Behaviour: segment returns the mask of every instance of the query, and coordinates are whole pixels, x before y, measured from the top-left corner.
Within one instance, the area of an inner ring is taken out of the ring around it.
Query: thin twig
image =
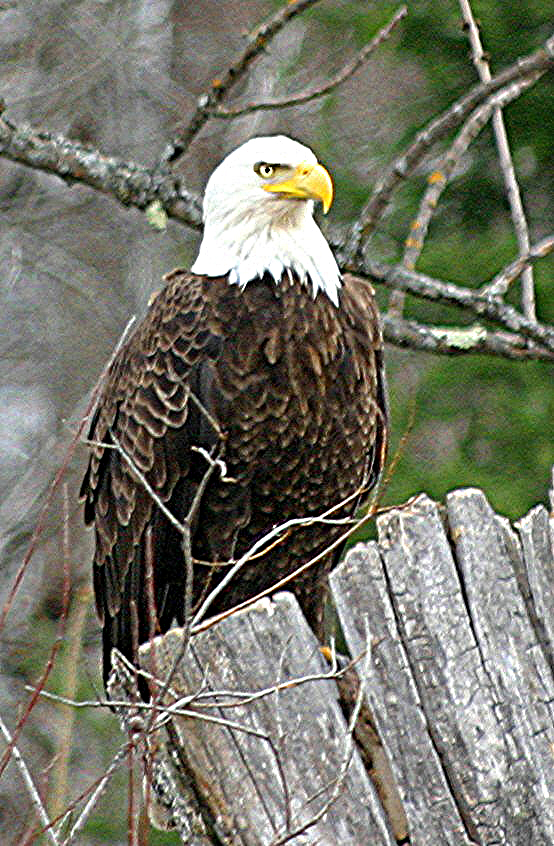
[[[114,448],[128,465],[139,484],[143,486],[146,491],[156,505],[172,525],[182,535],[182,545],[186,575],[185,580],[185,624],[187,628],[192,625],[191,621],[192,615],[191,610],[194,572],[192,554],[192,548],[191,527],[199,509],[206,487],[215,469],[224,472],[225,467],[223,462],[205,454],[203,456],[207,462],[207,468],[198,484],[192,501],[188,511],[183,521],[179,521],[148,482],[144,475],[122,446],[111,428],[109,432],[112,443],[90,442],[94,445],[103,448]],[[183,640],[183,644],[160,690],[155,694],[156,699],[163,698],[168,689],[177,667],[188,648],[188,635]]]
[[[246,705],[263,698],[310,682],[324,680],[337,680],[359,661],[362,656],[358,656],[339,670],[336,664],[336,657],[331,669],[327,672],[292,678],[255,692],[221,690],[217,691],[205,691],[194,695],[194,705],[198,708],[232,708]],[[215,698],[216,697],[227,697],[222,701],[206,702],[202,700]]]
[[[511,154],[501,106],[497,106],[493,111],[492,122],[500,162],[518,245],[521,255],[529,254],[530,242],[528,228]],[[473,63],[482,82],[489,83],[492,77],[489,65],[481,43],[479,30],[471,9],[470,0],[459,0],[464,22],[466,26],[471,47]],[[536,319],[534,288],[532,268],[526,264],[521,273],[522,285],[522,311],[529,320]]]
[[[41,697],[74,709],[94,709],[98,708],[105,709],[129,706],[129,702],[123,700],[105,699],[101,698],[88,700],[77,700],[47,691],[42,690],[40,694]],[[152,702],[146,702],[138,701],[133,703],[133,707],[139,710],[149,711],[153,710],[164,710],[164,706],[153,705]],[[29,685],[25,685],[25,690],[34,691],[33,687]],[[154,681],[156,678],[149,674]],[[178,695],[173,691],[173,695]]]
[[[529,248],[527,254],[520,256],[499,273],[492,281],[480,289],[479,293],[484,296],[496,297],[504,295],[513,281],[518,278],[524,268],[540,258],[544,257],[554,249],[554,235],[549,235],[544,238]]]
[[[362,66],[366,63],[377,47],[387,40],[400,21],[407,15],[407,6],[401,6],[386,25],[381,28],[371,41],[360,50],[355,57],[343,66],[338,73],[325,83],[307,90],[278,99],[248,104],[242,107],[228,108],[218,107],[211,112],[211,117],[222,119],[232,119],[261,110],[276,110],[307,103],[326,95],[348,80]]]
[[[214,111],[239,79],[242,78],[253,62],[266,48],[270,42],[292,18],[314,5],[320,0],[291,0],[266,22],[262,24],[249,34],[245,47],[237,59],[225,71],[221,76],[213,80],[211,88],[198,99],[196,108],[187,126],[164,152],[164,161],[175,163],[188,149],[192,141],[212,115]]]
[[[214,716],[215,715],[200,712],[194,709],[180,708],[174,708],[168,706],[167,711],[158,718],[153,726],[154,731],[159,729],[175,716],[181,716],[198,720],[236,730],[249,735],[254,736],[266,741],[269,739],[267,733],[262,731],[226,718]]]
[[[66,472],[67,468],[80,441],[84,430],[95,407],[107,374],[119,348],[127,335],[136,318],[132,317],[128,322],[116,347],[105,366],[91,393],[90,399],[82,419],[68,446],[63,462],[50,485],[22,563],[17,573],[3,608],[0,617],[0,632],[2,631],[16,595],[22,583],[26,571],[34,553],[37,543],[45,528],[48,514],[54,495],[60,484]]]
[[[6,741],[23,780],[32,804],[36,811],[43,825],[43,831],[53,846],[61,846],[53,828],[47,812],[23,757],[7,727],[0,716],[0,729]]]
[[[189,398],[209,423],[218,437],[223,438],[223,433],[218,422],[192,390],[188,392],[188,396]]]
[[[153,712],[157,714],[168,713],[172,715],[189,713],[188,709],[193,705],[195,709],[218,709],[242,707],[256,701],[273,695],[277,692],[283,691],[315,681],[338,679],[358,663],[365,654],[365,650],[358,656],[352,659],[342,668],[338,668],[335,655],[330,668],[327,672],[295,677],[256,691],[232,690],[225,689],[217,690],[205,690],[203,686],[199,691],[183,697],[170,688],[169,692],[175,701],[167,705],[157,702],[130,701],[113,699],[75,700],[71,698],[43,690],[40,694],[42,698],[76,709],[116,708],[131,709],[148,713]],[[150,674],[144,674],[151,680],[162,683]],[[133,665],[127,661],[126,666],[133,670]],[[26,685],[25,689],[33,691],[32,686]]]
[[[208,714],[202,713],[192,708],[182,706],[183,700],[190,701],[191,697],[179,697],[175,702],[165,705],[158,701],[146,703],[133,699],[132,701],[111,699],[109,704],[113,707],[117,706],[122,708],[124,719],[126,719],[125,714],[129,715],[133,721],[133,732],[138,733],[139,727],[143,735],[155,732],[176,715],[203,720],[203,721],[239,730],[265,740],[267,739],[267,734],[234,721]],[[124,655],[118,652],[117,659],[118,666],[116,669],[125,674],[125,682],[130,682],[134,676],[136,668]],[[156,719],[147,723],[142,721],[141,711],[152,714]],[[120,686],[120,681],[116,672],[115,682]],[[127,692],[126,686],[123,693]]]
[[[215,469],[220,467],[211,455],[212,460],[207,462],[207,467],[196,489],[190,506],[184,521],[186,532],[183,539],[183,549],[185,557],[186,576],[185,591],[185,629],[187,633],[186,641],[190,633],[190,629],[192,622],[192,610],[194,567],[192,555],[192,527],[198,513],[206,488]]]
[[[80,833],[92,811],[93,811],[117,768],[121,766],[127,758],[129,743],[125,742],[114,757],[104,774],[98,782],[95,788],[85,806],[79,814],[65,840],[63,841],[62,846],[70,846],[74,841],[76,836]]]
[[[341,793],[351,762],[354,749],[353,733],[363,703],[367,681],[369,677],[371,658],[371,640],[368,620],[365,618],[366,641],[364,665],[361,676],[355,704],[353,709],[345,732],[344,743],[344,749],[340,766],[336,777],[330,784],[326,785],[306,800],[305,807],[331,788],[331,793],[321,808],[305,823],[299,823],[295,829],[287,827],[278,834],[268,846],[282,846],[286,843],[304,833],[315,825],[326,815]],[[296,815],[297,819],[300,815],[301,810]]]
[[[137,833],[137,816],[135,807],[136,789],[135,781],[136,759],[136,745],[133,733],[129,730],[129,740],[127,756],[128,766],[128,788],[127,811],[127,826],[128,846],[138,846]]]
[[[113,443],[94,441],[85,441],[90,444],[105,449],[114,448],[128,465],[136,479],[144,488],[153,501],[175,529],[183,536],[186,532],[186,528],[173,514],[146,479],[144,475],[121,445],[118,439],[110,427],[109,433]]]
[[[154,556],[152,526],[148,525],[145,531],[145,536],[144,540],[145,548],[145,577],[147,598],[148,618],[148,635],[150,647],[150,664],[152,672],[154,676],[158,676],[157,665],[157,660],[155,638],[160,629],[157,613],[155,590]],[[157,701],[159,694],[157,689],[150,689],[154,703]],[[138,662],[138,646],[137,650],[134,654]],[[146,768],[150,767],[149,761]]]
[[[59,827],[65,820],[70,818],[74,813],[79,804],[85,799],[93,794],[100,784],[104,782],[106,775],[106,771],[102,776],[98,778],[75,798],[71,802],[58,817],[54,818],[50,821],[50,825]],[[32,842],[45,831],[42,827],[31,832],[24,844]],[[115,762],[115,766],[119,766],[125,760],[127,752],[128,743],[121,750],[124,754],[116,756]],[[59,702],[63,702],[63,697],[57,697],[42,690],[41,694],[44,698],[48,698]],[[66,837],[61,846],[65,846],[70,842],[69,837]],[[111,706],[111,702],[105,702],[103,707]],[[26,690],[32,690],[31,686],[26,686]],[[95,802],[92,803],[91,810],[93,809]],[[126,702],[127,708],[130,702]],[[110,765],[110,770],[112,770],[112,765]]]
[[[192,622],[190,633],[194,633],[202,628],[199,624],[216,597],[224,590],[239,570],[243,568],[259,550],[263,549],[277,537],[285,534],[291,529],[323,522],[327,522],[328,516],[356,499],[364,492],[363,487],[358,489],[343,500],[325,511],[321,514],[302,518],[293,518],[275,527],[254,543],[246,553],[234,564],[226,575],[208,595],[198,610]],[[271,588],[258,594],[252,599],[238,605],[234,610],[241,608],[260,598],[274,592],[293,578],[298,575],[323,556],[319,555],[278,582]],[[333,544],[326,552],[334,548]],[[221,619],[220,615],[213,619]],[[225,617],[228,612],[224,612]]]
[[[227,701],[213,702],[213,707],[222,708],[236,708],[289,689],[316,681],[328,681],[339,677],[357,663],[364,654],[366,650],[361,655],[353,659],[345,667],[338,669],[335,656],[330,669],[326,672],[291,678],[266,688],[256,691],[237,691],[221,690],[196,692],[186,697],[177,697],[173,703],[166,705],[159,703],[113,699],[107,700],[74,701],[58,695],[42,691],[41,695],[45,698],[76,709],[84,708],[111,707],[130,712],[133,716],[140,712],[158,715],[150,732],[159,729],[167,719],[179,716],[195,719],[199,719],[257,737],[269,744],[276,759],[277,767],[281,766],[278,749],[267,734],[232,720],[210,716],[202,712],[202,703],[197,699],[225,697]],[[128,742],[121,749],[104,777],[98,781],[97,787],[64,843],[67,846],[79,831],[105,788],[107,781],[114,769],[125,761],[129,748]],[[128,661],[123,661],[130,672],[134,667]],[[210,707],[212,703],[206,703],[205,707]],[[134,728],[138,722],[134,719]],[[189,707],[194,702],[195,708]]]
[[[410,227],[410,234],[406,240],[402,263],[407,270],[414,270],[422,250],[430,222],[441,196],[466,150],[490,119],[491,113],[522,94],[524,90],[534,84],[539,75],[533,75],[522,80],[518,80],[490,97],[474,111],[464,125],[451,146],[428,178],[428,184],[420,203],[418,212]],[[401,316],[406,295],[401,291],[393,291],[389,303],[389,313],[393,316]]]
[[[420,131],[402,155],[395,159],[378,182],[370,198],[347,239],[345,249],[352,257],[358,253],[363,239],[367,237],[383,214],[396,187],[410,175],[428,152],[431,146],[461,124],[474,109],[488,97],[516,80],[543,73],[554,67],[554,36],[551,36],[542,47],[533,53],[518,60],[495,76],[487,83],[478,84]]]
[[[206,629],[242,609],[276,592],[327,556],[334,550],[341,545],[373,516],[374,511],[370,508],[360,519],[351,521],[351,527],[332,542],[326,548],[303,564],[264,590],[211,618],[205,622],[200,622],[204,612],[203,608],[199,609],[194,619],[190,634],[195,634]],[[240,559],[225,578],[230,579],[248,560],[248,553]],[[303,525],[318,522],[321,518],[311,517],[288,521],[292,525]],[[356,500],[365,490],[360,489],[344,501]],[[281,527],[277,528],[261,539],[250,549],[253,550],[267,538]],[[206,601],[210,600],[221,584],[221,582],[212,592]],[[344,503],[340,503],[332,508],[339,507]]]
[[[19,736],[29,717],[39,697],[40,692],[44,687],[50,675],[56,658],[64,640],[69,607],[71,578],[69,558],[63,555],[63,573],[62,606],[58,624],[56,637],[51,647],[47,661],[43,671],[28,702],[25,706],[13,732],[12,741],[14,745],[18,742]],[[0,776],[9,761],[13,750],[10,742],[0,760]],[[67,510],[63,520],[64,547],[66,542],[66,535],[68,531],[69,517]],[[67,483],[64,483],[64,501],[68,502]]]
[[[203,625],[198,624],[213,601],[242,567],[262,548],[267,552],[267,543],[273,546],[271,542],[275,536],[282,537],[293,527],[306,526],[321,522],[336,522],[328,520],[328,515],[333,513],[361,495],[363,488],[359,488],[343,501],[334,505],[320,516],[303,518],[295,518],[273,529],[257,541],[230,569],[224,578],[208,595],[187,628],[179,649],[175,655],[170,669],[164,681],[158,698],[163,699],[170,683],[187,650],[190,635],[204,629]],[[278,589],[304,570],[313,565],[339,544],[331,545],[319,555],[267,590],[214,618],[210,622],[210,626],[218,620],[230,615],[234,611]],[[198,507],[204,490],[199,485],[184,524],[186,529]],[[348,520],[352,526],[349,532],[340,538],[344,540],[368,518],[365,516],[362,521]],[[209,478],[207,471],[202,480],[207,484]],[[214,470],[218,463],[216,459],[210,469]],[[190,561],[190,572],[192,576],[192,560],[191,556]]]
[[[194,573],[194,564],[192,556],[192,526],[197,514],[208,483],[215,469],[224,472],[224,464],[211,456],[206,470],[198,484],[190,506],[183,523],[183,534],[182,547],[184,556],[185,572],[184,621],[184,637],[161,687],[156,694],[156,699],[163,699],[170,686],[172,680],[179,665],[187,652],[192,624],[192,608]]]

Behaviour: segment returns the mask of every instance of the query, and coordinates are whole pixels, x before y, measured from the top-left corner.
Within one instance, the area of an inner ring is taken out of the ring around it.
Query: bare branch
[[[245,73],[254,61],[266,48],[270,42],[291,19],[319,1],[320,0],[291,0],[267,21],[250,33],[245,47],[240,55],[235,61],[221,76],[213,81],[211,88],[198,99],[196,109],[187,127],[166,150],[163,157],[166,162],[174,163],[185,153],[193,140],[234,85]]]
[[[159,201],[168,215],[179,219],[195,229],[200,228],[202,219],[200,199],[186,189],[182,179],[166,171],[149,169],[135,163],[102,155],[99,151],[67,138],[63,135],[45,132],[27,125],[15,126],[5,118],[0,117],[0,155],[38,170],[55,174],[69,183],[78,182],[115,197],[123,205],[146,209],[153,201]]]
[[[152,526],[148,525],[146,529],[145,538],[145,578],[147,599],[148,627],[148,637],[151,644],[154,640],[159,630],[159,623],[156,604],[155,591],[154,556]],[[157,676],[156,653],[154,646],[151,651],[152,667],[153,673]],[[138,656],[138,645],[134,654]]]
[[[554,235],[550,235],[542,239],[534,245],[529,248],[527,254],[521,256],[516,259],[496,276],[492,281],[480,289],[479,293],[484,296],[494,297],[504,295],[512,283],[521,274],[523,269],[530,264],[540,258],[544,257],[554,249]]]
[[[191,526],[200,506],[205,489],[215,469],[224,472],[224,464],[211,456],[203,450],[197,449],[203,456],[207,464],[206,469],[197,487],[190,507],[182,522],[177,519],[150,484],[132,459],[122,447],[114,432],[110,428],[110,436],[113,444],[92,442],[96,446],[100,446],[104,448],[114,448],[128,465],[136,479],[144,488],[155,504],[181,536],[184,564],[186,573],[185,584],[185,624],[187,631],[187,636],[183,640],[182,652],[177,655],[174,664],[163,683],[162,688],[155,694],[156,698],[162,698],[168,689],[175,671],[187,648],[192,617],[193,566],[192,549]],[[152,596],[152,606],[149,613],[155,618],[156,612]]]
[[[185,634],[181,647],[176,654],[172,665],[163,682],[162,686],[157,689],[155,699],[163,699],[170,686],[175,673],[188,648],[193,619],[192,612],[193,585],[194,575],[194,564],[192,554],[192,523],[199,510],[206,487],[215,469],[223,473],[221,464],[210,456],[206,469],[198,485],[183,524],[182,546],[184,559],[185,573],[185,593],[184,602]]]
[[[406,240],[402,266],[409,270],[414,270],[423,247],[429,224],[440,198],[464,153],[489,120],[492,112],[519,96],[538,79],[538,73],[527,78],[518,80],[487,99],[470,117],[441,161],[428,178],[428,185],[420,203],[418,213],[410,226],[410,234]],[[391,297],[389,305],[390,312],[395,316],[401,316],[404,300],[404,292],[394,291]]]
[[[554,36],[551,36],[540,49],[526,57],[519,59],[494,77],[488,82],[477,85],[419,132],[407,150],[391,164],[377,184],[352,231],[351,236],[348,240],[352,242],[350,249],[352,256],[357,251],[362,241],[374,228],[384,211],[395,188],[410,175],[427,153],[432,145],[460,125],[475,108],[489,96],[515,81],[537,74],[542,74],[554,66]]]
[[[270,100],[258,103],[251,103],[242,107],[228,108],[218,107],[211,112],[211,117],[223,119],[231,119],[261,110],[275,110],[306,103],[319,98],[331,92],[350,78],[362,65],[366,63],[377,47],[390,37],[392,32],[400,21],[407,15],[407,6],[400,6],[387,25],[382,27],[370,42],[362,48],[352,60],[343,66],[339,72],[326,83],[298,93],[280,99]]]
[[[520,253],[524,255],[529,253],[530,241],[527,223],[512,159],[501,107],[497,106],[494,110],[492,121],[502,173],[503,175]],[[463,18],[467,28],[472,53],[473,63],[482,82],[489,83],[492,77],[489,65],[481,44],[479,30],[471,9],[470,0],[459,0]],[[531,266],[525,266],[522,271],[522,306],[524,315],[531,320],[536,319],[533,276]]]
[[[153,730],[156,731],[168,722],[173,716],[182,716],[222,726],[250,735],[254,736],[265,741],[269,741],[269,736],[264,732],[229,719],[200,712],[194,709],[170,706],[167,706],[166,711],[158,718],[153,726]]]
[[[136,787],[137,754],[136,741],[132,731],[129,729],[129,743],[127,755],[128,767],[128,788],[127,811],[127,828],[128,846],[139,846],[137,836],[138,832],[136,807]]]
[[[104,709],[126,707],[150,712],[152,710],[163,711],[166,706],[154,705],[151,701],[147,702],[138,701],[131,703],[127,700],[105,699],[100,698],[87,700],[79,700],[42,690],[40,694],[41,697],[77,710],[82,709]],[[154,679],[154,677],[144,671],[140,671],[148,678]],[[29,685],[25,685],[25,690],[34,691],[33,687]],[[173,695],[177,696],[176,691],[171,691]]]
[[[185,531],[183,538],[183,550],[184,554],[186,571],[185,594],[185,625],[187,633],[187,641],[192,619],[192,607],[193,585],[194,568],[192,554],[192,524],[197,514],[208,483],[215,469],[221,469],[215,460],[207,463],[207,467],[197,487],[192,501],[184,521]]]
[[[218,422],[199,399],[193,391],[189,391],[189,398],[209,423],[218,437],[223,438],[223,433]],[[212,460],[207,457],[207,453],[205,456],[207,460]]]
[[[360,490],[320,515],[295,518],[271,529],[239,561],[193,562],[191,527],[210,479],[232,482],[216,448],[192,447],[207,464],[186,516],[175,517],[112,433],[113,443],[90,443],[119,453],[148,495],[182,536],[183,567],[186,571],[183,647],[168,674],[140,669],[134,674],[153,682],[151,702],[100,699],[94,702],[75,702],[72,698],[78,654],[78,632],[69,666],[67,697],[55,696],[43,691],[62,637],[69,638],[75,620],[68,616],[69,568],[68,506],[64,515],[64,600],[57,635],[42,677],[20,709],[23,715],[11,735],[0,717],[0,732],[8,741],[0,769],[13,757],[33,806],[27,843],[40,834],[55,845],[75,843],[115,769],[132,757],[136,775],[139,750],[144,751],[146,780],[151,777],[148,743],[154,732],[177,715],[203,720],[258,737],[270,744],[282,781],[285,815],[272,820],[272,845],[283,844],[306,832],[326,814],[344,787],[352,756],[354,726],[359,712],[370,665],[370,637],[366,620],[366,664],[361,687],[333,768],[324,785],[305,800],[302,809],[306,824],[291,801],[280,756],[290,727],[282,720],[280,692],[316,679],[337,679],[347,668],[338,671],[335,659],[331,671],[284,680],[285,651],[277,672],[249,690],[207,690],[208,667],[194,694],[177,699],[171,677],[187,648],[190,631],[199,632],[237,610],[285,586],[340,545],[367,520],[338,516],[336,511],[359,496]],[[554,36],[539,50],[492,77],[484,58],[469,0],[459,0],[471,33],[474,62],[480,69],[481,83],[427,125],[384,175],[359,219],[339,246],[348,257],[339,261],[341,268],[372,279],[396,291],[401,302],[405,293],[465,310],[460,323],[482,318],[487,326],[425,326],[390,313],[383,318],[385,339],[397,345],[444,355],[486,353],[516,360],[554,361],[554,326],[536,323],[530,264],[554,250],[554,234],[531,246],[500,110],[554,66]],[[321,98],[351,78],[407,14],[405,6],[399,7],[387,25],[328,81],[310,85],[288,97],[234,107],[227,104],[237,81],[246,77],[269,43],[294,16],[314,6],[319,0],[283,0],[279,11],[244,39],[242,53],[199,101],[183,134],[166,152],[165,160],[153,169],[106,155],[68,138],[8,121],[0,100],[0,157],[61,177],[69,185],[77,182],[114,197],[121,204],[147,210],[158,202],[166,213],[199,231],[202,225],[200,200],[166,165],[180,158],[211,117],[230,119],[260,110],[294,106]],[[497,143],[509,196],[516,195],[512,210],[520,255],[488,282],[469,280],[477,289],[458,286],[414,272],[434,210],[462,155],[492,115],[499,120]],[[56,763],[60,788],[51,791],[60,801],[45,805],[22,756],[18,736],[41,695],[76,708],[116,706],[128,719],[129,738],[103,775],[67,807],[66,787],[71,721],[66,725],[66,748]],[[206,612],[239,570],[254,558],[265,556],[270,561],[272,547],[285,541],[297,528],[317,523],[341,526],[341,536],[316,556],[261,593],[205,622]],[[449,143],[460,126],[459,134],[432,173],[404,251],[403,269],[363,259],[361,243],[383,214],[395,188],[419,166],[435,142]],[[232,710],[271,696],[277,698],[276,731],[245,727]],[[65,461],[48,492],[30,546],[0,618],[3,626],[45,523],[45,515],[69,461]],[[228,567],[221,581],[205,600],[206,587],[193,620],[192,599],[193,567]],[[147,530],[146,580],[151,642],[157,630],[151,532]],[[523,315],[501,299],[517,277],[522,276]],[[216,441],[224,435],[215,419],[192,392],[189,397],[208,421]],[[103,382],[102,376],[67,455],[73,452]],[[136,794],[130,789],[130,838],[139,840],[132,803]],[[137,604],[130,612],[138,647]],[[139,734],[133,721],[137,714],[142,722]],[[80,607],[78,623],[82,628],[85,608]],[[164,696],[171,704],[159,704]]]
[[[488,319],[509,330],[532,340],[550,352],[554,351],[554,328],[528,319],[511,306],[503,302],[498,298],[484,296],[478,291],[438,280],[420,273],[408,270],[397,265],[392,267],[377,261],[363,259],[358,262],[365,276],[390,288],[406,291],[420,298],[455,306]],[[347,269],[353,270],[354,264]]]
[[[226,575],[210,593],[199,608],[191,624],[191,633],[195,633],[205,628],[201,624],[202,619],[213,602],[246,563],[269,546],[274,539],[286,536],[287,532],[300,526],[307,526],[318,523],[329,522],[329,516],[345,505],[356,500],[364,492],[362,487],[354,492],[345,499],[331,507],[321,514],[302,518],[293,518],[275,527],[254,543],[250,548],[230,569]],[[277,590],[314,564],[351,534],[354,529],[353,528],[320,554],[277,582],[268,589],[229,610],[213,618],[210,624],[247,605]],[[348,517],[347,521],[341,520],[340,522],[352,522],[354,526],[358,525],[357,521],[352,521]]]
[[[0,716],[0,730],[10,749],[14,760],[19,770],[31,801],[43,825],[43,830],[50,842],[55,846],[60,846],[60,844],[46,810],[23,757],[15,743],[14,739]]]
[[[115,197],[122,204],[143,209],[158,199],[168,215],[196,229],[201,229],[201,202],[198,196],[188,191],[182,180],[163,169],[151,169],[112,157],[103,156],[99,151],[70,140],[60,134],[47,133],[29,126],[16,126],[0,116],[0,155],[34,168],[55,174],[68,181],[80,182]],[[355,255],[363,238],[371,231],[383,212],[394,190],[415,168],[433,144],[465,120],[472,110],[491,94],[517,80],[544,73],[554,65],[554,35],[538,51],[517,61],[486,83],[478,85],[420,132],[405,153],[394,161],[376,187],[360,218],[352,228],[350,235],[339,247],[350,256]],[[280,19],[286,13],[288,19],[316,0],[305,0],[290,5],[271,20]]]
[[[76,819],[68,835],[63,842],[61,846],[69,846],[74,842],[76,837],[80,832],[106,789],[110,780],[117,769],[124,763],[128,753],[129,743],[125,742],[114,757],[112,761],[102,777],[98,782],[96,787],[85,806]]]
[[[153,501],[176,530],[183,536],[186,532],[186,527],[177,519],[148,482],[143,474],[132,459],[123,448],[112,430],[110,428],[110,436],[113,442],[112,444],[103,442],[91,441],[86,441],[86,443],[106,449],[112,448],[117,451],[128,465],[136,479],[144,488]]]
[[[9,761],[21,733],[28,719],[29,715],[35,706],[41,691],[44,687],[49,677],[60,649],[64,641],[69,607],[71,574],[69,558],[63,555],[63,578],[62,605],[58,623],[56,637],[52,645],[43,671],[27,704],[21,710],[21,715],[18,720],[13,733],[12,738],[2,756],[0,763],[0,777]],[[63,522],[63,539],[64,553],[66,546],[68,551],[69,515],[67,507]],[[68,504],[67,483],[64,483],[64,502]]]
[[[105,449],[115,449],[126,463],[139,484],[143,486],[151,499],[181,536],[184,564],[186,574],[184,603],[185,613],[185,624],[188,633],[192,618],[193,577],[194,567],[192,555],[192,547],[191,526],[200,506],[207,485],[216,468],[221,474],[224,481],[230,481],[225,475],[226,468],[224,462],[214,457],[201,447],[191,447],[206,460],[206,469],[197,487],[188,511],[182,522],[178,520],[151,485],[128,453],[123,448],[114,432],[111,428],[109,432],[112,443],[104,443],[93,441],[88,441],[91,445]],[[151,640],[157,628],[157,621],[155,604],[153,572],[151,566],[152,557],[151,546],[151,536],[147,534],[146,539],[147,549],[150,553],[147,557],[146,580],[148,592],[148,602]],[[163,684],[154,694],[155,699],[163,697],[168,689],[178,663],[182,659],[188,644],[188,635],[183,640],[182,654],[178,655],[174,664]],[[195,396],[193,392],[189,392],[189,398],[193,399],[201,412],[205,414],[210,424],[216,432],[221,433],[218,423]]]
[[[247,705],[255,701],[310,682],[324,680],[336,680],[342,676],[358,663],[365,652],[350,661],[343,667],[339,669],[336,660],[336,655],[333,648],[331,652],[331,666],[328,672],[314,674],[292,678],[255,692],[222,690],[213,691],[209,690],[200,692],[191,699],[196,708],[229,708]]]
[[[262,550],[267,552],[268,546],[276,538],[284,537],[290,529],[322,522],[340,525],[350,525],[349,530],[319,554],[263,592],[211,620],[210,625],[239,608],[249,604],[264,596],[274,592],[313,565],[341,543],[366,520],[366,516],[359,520],[348,518],[333,519],[331,515],[350,502],[357,500],[363,492],[363,488],[359,488],[344,500],[336,504],[320,515],[292,519],[274,528],[260,539],[230,568],[228,573],[206,598],[192,620],[185,623],[190,634],[205,628],[199,623],[214,600],[243,566]],[[220,462],[212,458],[196,492],[185,520],[181,522],[174,516],[148,482],[131,457],[126,453],[114,433],[110,430],[111,443],[89,442],[96,446],[115,449],[129,466],[133,474],[165,516],[183,537],[183,548],[187,578],[192,580],[193,566],[190,527],[201,501],[205,488],[214,469],[224,472]],[[161,691],[155,698],[163,698],[172,680],[174,673],[186,650],[188,642],[188,636],[183,639],[183,646],[175,658],[174,664],[163,683]]]
[[[0,632],[2,631],[18,591],[22,583],[38,542],[45,528],[48,514],[55,493],[63,479],[74,452],[81,439],[82,434],[96,405],[100,391],[108,371],[120,346],[127,335],[135,319],[133,316],[128,322],[116,347],[105,366],[98,380],[91,393],[90,399],[84,415],[78,427],[71,440],[62,465],[51,482],[21,565],[14,580],[0,616]],[[1,132],[2,121],[0,117],[0,130]]]
[[[40,694],[42,698],[76,709],[117,708],[126,708],[147,713],[181,715],[192,705],[197,709],[220,709],[241,707],[283,691],[315,681],[336,680],[342,676],[358,663],[365,654],[365,651],[339,669],[335,653],[331,650],[331,665],[328,671],[290,678],[271,686],[253,691],[220,689],[216,690],[200,690],[185,697],[180,696],[176,691],[170,688],[168,693],[175,698],[171,705],[152,701],[147,702],[112,699],[79,700],[42,690]],[[119,653],[118,659],[130,670],[134,669],[133,665]],[[139,670],[149,680],[161,682],[145,670]],[[26,684],[25,689],[31,691],[35,689],[31,686]]]
[[[191,634],[195,634],[208,628],[225,618],[265,597],[272,595],[295,579],[341,545],[364,525],[375,513],[373,505],[358,519],[350,518],[340,522],[351,524],[349,528],[319,553],[266,589],[222,612],[205,622],[200,622],[208,607],[219,592],[224,581],[226,585],[241,567],[257,553],[258,547],[262,546],[275,535],[295,526],[328,521],[327,515],[340,508],[346,503],[358,500],[365,492],[363,485],[344,500],[335,505],[322,515],[313,517],[293,519],[275,528],[254,544],[246,554],[234,565],[225,578],[213,590],[195,616],[191,629]]]
[[[425,325],[386,313],[383,317],[383,327],[385,340],[399,347],[409,348],[440,355],[458,356],[472,354],[488,354],[518,361],[537,360],[554,361],[554,352],[531,342],[521,335],[504,332],[493,332],[478,324],[467,327],[442,327]]]

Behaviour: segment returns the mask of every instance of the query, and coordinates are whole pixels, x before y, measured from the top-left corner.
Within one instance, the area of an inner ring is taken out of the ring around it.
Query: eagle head
[[[250,281],[267,273],[279,284],[284,278],[295,279],[311,288],[314,298],[321,290],[337,305],[341,282],[339,270],[331,250],[313,217],[314,202],[321,202],[325,214],[333,201],[333,185],[329,173],[318,161],[311,149],[288,137],[280,135],[252,138],[229,154],[217,167],[208,180],[204,198],[204,233],[198,257],[191,268],[193,272],[210,276],[228,275],[230,283],[243,287]]]

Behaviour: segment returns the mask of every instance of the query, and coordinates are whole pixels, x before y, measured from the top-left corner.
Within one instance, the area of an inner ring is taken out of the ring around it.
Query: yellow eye
[[[272,177],[274,175],[275,169],[273,165],[263,162],[255,164],[254,169],[258,175],[265,179]]]

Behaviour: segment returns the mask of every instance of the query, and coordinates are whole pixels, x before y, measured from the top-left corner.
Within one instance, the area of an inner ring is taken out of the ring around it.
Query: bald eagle
[[[193,583],[187,592],[195,608],[228,571],[224,564],[238,559],[274,526],[292,518],[316,516],[348,499],[332,517],[350,517],[357,505],[359,492],[368,493],[380,475],[386,453],[387,427],[381,331],[371,284],[341,274],[330,248],[313,217],[315,200],[328,212],[334,194],[331,178],[310,149],[285,136],[253,138],[227,156],[211,175],[205,191],[203,240],[191,271],[173,270],[139,326],[114,358],[90,426],[91,455],[82,486],[85,522],[94,525],[96,546],[93,566],[96,606],[103,626],[104,680],[109,676],[113,646],[135,663],[137,645],[149,639],[153,595],[158,633],[184,621],[187,573],[182,534],[169,518],[168,511],[181,523],[191,513]],[[211,613],[226,610],[266,589],[326,549],[344,530],[344,524],[317,522],[295,529],[266,553],[247,562],[211,604]],[[320,635],[326,576],[338,557],[334,549],[290,583],[311,627]],[[222,458],[226,472],[213,472],[198,501],[211,457]],[[147,580],[147,566],[152,566],[153,579]]]

